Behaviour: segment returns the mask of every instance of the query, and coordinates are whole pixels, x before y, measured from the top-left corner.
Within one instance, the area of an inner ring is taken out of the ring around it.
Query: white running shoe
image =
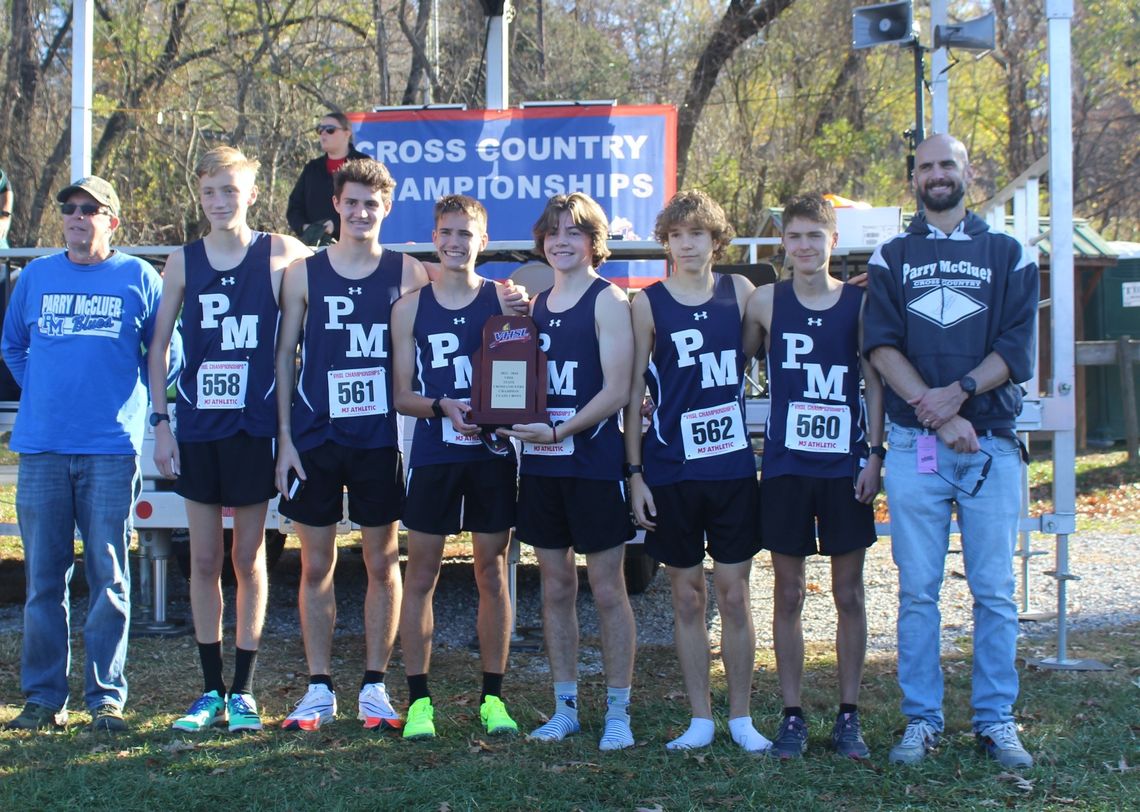
[[[404,722],[392,706],[383,683],[373,683],[364,686],[360,691],[358,706],[358,719],[363,721],[365,729],[393,730],[398,731],[403,728]]]
[[[335,693],[323,684],[316,683],[309,685],[306,694],[296,704],[294,709],[282,724],[284,730],[299,730],[314,731],[320,728],[322,724],[333,721],[337,710]]]

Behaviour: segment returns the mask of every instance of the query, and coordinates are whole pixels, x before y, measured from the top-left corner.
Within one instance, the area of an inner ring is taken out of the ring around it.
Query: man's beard
[[[928,186],[921,189],[919,195],[921,200],[928,211],[941,212],[952,210],[960,203],[965,193],[965,186],[960,182],[954,185],[944,197],[934,197],[928,190]]]

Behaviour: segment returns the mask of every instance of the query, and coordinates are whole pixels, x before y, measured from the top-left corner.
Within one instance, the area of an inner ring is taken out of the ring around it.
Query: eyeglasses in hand
[[[983,450],[979,449],[977,453],[981,454],[986,458],[978,477],[971,490],[967,490],[944,476],[936,470],[933,472],[942,480],[957,490],[971,497],[976,496],[984,483],[992,466],[993,459],[992,455]]]

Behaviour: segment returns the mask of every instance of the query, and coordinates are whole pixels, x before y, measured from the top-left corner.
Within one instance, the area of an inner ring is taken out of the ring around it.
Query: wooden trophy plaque
[[[548,372],[546,354],[540,349],[538,327],[529,315],[498,315],[488,319],[484,326],[479,350],[473,366],[472,397],[469,421],[489,429],[527,423],[549,422],[546,406]]]

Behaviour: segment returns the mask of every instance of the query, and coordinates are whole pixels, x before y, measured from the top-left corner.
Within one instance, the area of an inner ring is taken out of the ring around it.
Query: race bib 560
[[[788,409],[785,443],[787,449],[815,453],[837,453],[846,454],[850,452],[851,414],[848,407],[814,402],[791,402]]]

